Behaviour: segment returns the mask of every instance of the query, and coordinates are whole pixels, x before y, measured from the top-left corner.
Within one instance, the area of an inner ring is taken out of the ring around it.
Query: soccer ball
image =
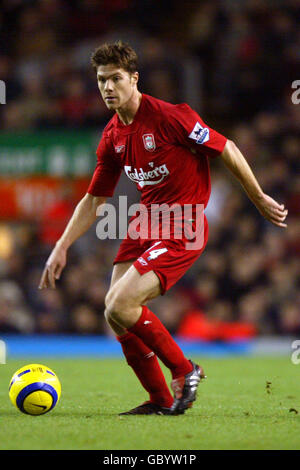
[[[9,396],[11,401],[21,412],[32,415],[39,415],[44,414],[53,409],[60,399],[61,391],[61,385],[59,380],[55,373],[50,368],[40,364],[29,364],[17,370],[10,381],[9,388]]]

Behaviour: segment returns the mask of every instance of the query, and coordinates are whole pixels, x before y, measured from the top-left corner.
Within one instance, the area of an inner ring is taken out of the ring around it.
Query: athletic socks
[[[127,332],[126,334],[118,337],[117,338],[121,345],[128,364],[130,365],[144,388],[149,393],[151,402],[161,406],[170,408],[173,403],[173,398],[166,383],[165,378],[158,361],[153,351],[146,346],[141,339],[131,332]]]
[[[185,358],[184,354],[165,327],[154,313],[149,310],[146,306],[142,306],[142,315],[134,326],[128,329],[129,332],[134,333],[137,337],[141,339],[144,344],[147,345],[170,370],[173,378],[174,379],[187,374],[192,371],[193,368],[189,360]]]

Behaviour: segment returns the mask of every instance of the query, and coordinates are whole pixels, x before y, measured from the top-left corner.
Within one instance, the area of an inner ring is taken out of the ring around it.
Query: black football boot
[[[184,413],[186,409],[192,407],[193,403],[196,399],[197,393],[197,388],[199,384],[202,379],[206,378],[202,367],[190,361],[193,367],[192,371],[184,376],[173,379],[171,383],[171,387],[174,393],[174,401],[170,413],[175,415]]]
[[[166,415],[170,414],[170,408],[166,408],[150,402],[145,402],[139,406],[130,410],[126,412],[119,413],[119,416],[132,415]]]

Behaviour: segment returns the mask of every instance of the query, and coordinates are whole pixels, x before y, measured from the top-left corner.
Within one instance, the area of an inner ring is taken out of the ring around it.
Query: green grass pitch
[[[9,360],[7,364],[0,366],[0,449],[43,449],[48,450],[63,449],[132,450],[142,449],[149,450],[253,449],[300,449],[300,365],[293,365],[289,357],[277,358],[238,358],[220,359],[196,358],[203,366],[208,377],[199,387],[197,400],[191,410],[180,416],[139,416],[119,417],[118,413],[139,405],[147,398],[133,373],[124,361],[116,359],[35,359]],[[55,370],[62,384],[62,397],[56,408],[43,416],[34,417],[23,414],[13,407],[8,398],[8,384],[11,377],[18,368],[31,362],[40,362]],[[171,375],[165,370],[168,383]]]

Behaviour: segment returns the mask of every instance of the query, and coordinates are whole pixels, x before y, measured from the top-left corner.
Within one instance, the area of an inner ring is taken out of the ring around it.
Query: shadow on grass
[[[15,419],[22,418],[22,419],[27,418],[31,418],[36,419],[41,418],[45,416],[52,419],[62,417],[84,417],[88,418],[104,416],[118,416],[117,412],[115,413],[105,413],[99,412],[91,413],[90,410],[71,410],[67,411],[63,410],[55,410],[54,412],[50,412],[35,416],[20,412],[16,410],[12,409],[11,411],[7,410],[0,410],[1,418],[6,417],[10,417]]]
[[[120,420],[133,419],[147,419],[152,418],[174,420],[174,419],[181,420],[191,420],[195,419],[210,420],[230,419],[235,420],[264,420],[268,419],[273,422],[276,421],[288,421],[292,420],[300,421],[300,414],[291,413],[287,409],[284,414],[257,414],[244,411],[237,413],[215,413],[210,414],[198,412],[188,413],[180,415],[135,415],[119,416],[119,413],[123,410],[118,410],[114,412],[110,411],[96,411],[91,414],[91,410],[80,410],[76,409],[70,410],[56,410],[53,412],[45,413],[45,415],[40,415],[34,416],[19,412],[13,409],[11,410],[1,410],[1,417],[4,418],[6,417],[23,420],[26,416],[27,419],[40,419],[45,416],[49,419],[53,420],[61,418],[83,418],[87,419],[110,418],[116,418]]]

